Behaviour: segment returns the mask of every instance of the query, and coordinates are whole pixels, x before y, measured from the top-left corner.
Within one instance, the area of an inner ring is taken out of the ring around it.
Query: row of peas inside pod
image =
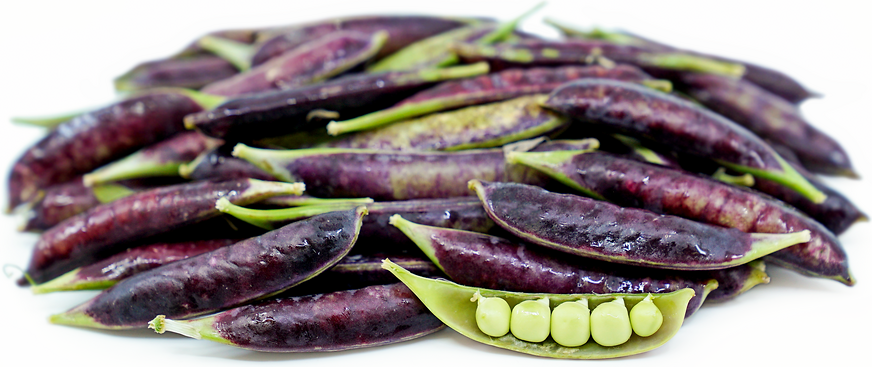
[[[566,347],[576,347],[587,343],[591,337],[600,346],[615,346],[627,342],[633,332],[642,337],[653,335],[663,323],[663,315],[654,303],[650,294],[629,309],[621,296],[612,301],[601,303],[590,312],[588,299],[563,302],[552,309],[550,300],[546,297],[535,300],[525,300],[511,307],[505,299],[498,297],[483,297],[480,292],[476,292],[470,301],[477,302],[476,315],[476,323],[480,330],[486,334],[495,337],[501,337],[510,332],[518,339],[536,343],[544,341],[550,335],[555,342]]]

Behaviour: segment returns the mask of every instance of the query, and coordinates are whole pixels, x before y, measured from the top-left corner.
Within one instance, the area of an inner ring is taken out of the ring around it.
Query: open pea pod
[[[521,340],[509,333],[499,338],[489,336],[479,330],[476,321],[476,313],[477,303],[471,301],[476,292],[485,297],[498,297],[507,301],[510,307],[526,300],[537,300],[547,297],[553,307],[565,302],[586,299],[592,309],[602,303],[612,301],[621,296],[629,309],[645,298],[646,294],[554,294],[509,292],[462,286],[452,282],[421,277],[413,274],[388,260],[381,265],[400,279],[424,304],[433,314],[449,327],[471,339],[488,345],[533,355],[557,358],[578,359],[605,359],[633,355],[652,350],[664,344],[676,334],[683,322],[687,305],[695,292],[691,289],[684,289],[669,293],[652,295],[653,301],[664,317],[662,324],[656,333],[646,338],[633,334],[628,341],[617,346],[605,347],[590,341],[578,347],[565,347],[558,344],[550,337],[538,344]]]

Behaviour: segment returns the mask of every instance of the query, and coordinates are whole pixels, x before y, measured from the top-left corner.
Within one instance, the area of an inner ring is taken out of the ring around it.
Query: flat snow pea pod
[[[816,173],[845,176],[854,178],[858,177],[847,154],[837,141],[811,125],[801,114],[798,107],[763,89],[749,82],[713,75],[690,73],[679,73],[674,80],[677,89],[688,95],[715,112],[747,128],[762,138],[790,149],[799,159],[803,166]]]
[[[185,126],[190,129],[196,128],[212,137],[237,141],[282,135],[310,129],[314,123],[310,122],[312,112],[318,110],[337,111],[341,115],[366,113],[386,107],[435,82],[451,79],[470,77],[486,73],[489,67],[485,64],[475,64],[442,69],[426,69],[408,72],[392,72],[377,74],[352,75],[317,84],[293,89],[265,92],[231,99],[212,110],[191,114],[185,117]]]
[[[476,19],[470,19],[413,15],[376,15],[333,19],[329,19],[302,25],[280,28],[259,35],[259,40],[255,49],[251,51],[251,65],[256,66],[297,47],[304,43],[337,31],[345,30],[362,32],[371,34],[380,31],[387,31],[388,37],[386,44],[381,49],[377,58],[381,58],[393,53],[419,40],[460,27],[481,21]]]
[[[155,60],[140,64],[123,75],[115,79],[114,84],[116,90],[122,92],[133,92],[165,87],[173,87],[193,89],[199,89],[211,83],[229,78],[237,74],[238,70],[233,64],[218,56],[205,54],[187,58]]]
[[[162,187],[137,193],[91,209],[68,219],[42,234],[34,249],[27,273],[37,283],[42,283],[92,261],[120,251],[131,241],[138,240],[209,219],[220,215],[214,204],[220,198],[225,197],[238,204],[247,204],[272,196],[303,193],[304,185],[300,183],[291,184],[244,179],[222,182],[205,181]]]
[[[395,214],[390,222],[401,230],[452,280],[463,285],[517,292],[573,294],[578,293],[606,294],[617,293],[667,293],[686,288],[692,288],[697,295],[687,306],[686,316],[690,316],[700,307],[708,294],[718,287],[718,282],[707,272],[668,271],[609,263],[581,257],[567,256],[563,253],[541,247],[508,240],[503,238],[475,232],[417,224]]]
[[[708,224],[737,229],[743,232],[774,233],[795,233],[808,230],[809,239],[771,254],[765,258],[807,275],[833,279],[850,285],[854,283],[849,270],[847,256],[836,236],[822,225],[795,209],[767,196],[703,176],[691,174],[682,171],[621,158],[599,152],[577,154],[565,151],[544,153],[509,153],[509,160],[537,168],[575,189],[621,206],[645,209],[657,213],[677,216]]]
[[[424,306],[402,282],[389,285],[379,285],[353,290],[298,297],[275,299],[236,308],[213,315],[191,320],[167,320],[162,314],[149,323],[149,327],[160,333],[169,331],[193,338],[209,340],[246,349],[265,352],[328,352],[379,346],[402,342],[425,336],[442,329],[444,325]]]
[[[82,177],[85,186],[91,186],[132,179],[152,177],[179,177],[179,167],[183,164],[193,160],[204,151],[216,148],[224,143],[220,140],[208,137],[197,132],[182,132],[168,139],[144,148],[126,157],[102,167]]]
[[[592,308],[620,296],[630,308],[644,299],[646,295],[628,294],[610,294],[606,295],[586,294],[554,294],[509,292],[464,286],[444,280],[431,279],[417,276],[386,260],[384,266],[406,284],[433,314],[449,327],[471,339],[488,345],[533,355],[557,358],[578,359],[602,359],[633,355],[654,349],[664,344],[677,333],[684,320],[688,302],[694,297],[694,290],[684,289],[669,293],[653,295],[653,302],[663,314],[664,318],[663,324],[655,334],[644,338],[633,334],[626,343],[613,347],[603,347],[596,343],[589,342],[577,347],[563,347],[549,338],[539,343],[526,342],[514,337],[511,333],[499,338],[488,336],[479,330],[475,321],[476,303],[469,301],[477,291],[484,297],[499,297],[504,299],[512,306],[526,300],[533,300],[547,297],[553,306],[586,298]]]
[[[799,103],[808,98],[818,96],[818,94],[810,91],[793,78],[779,71],[742,61],[738,61],[716,56],[703,54],[696,52],[683,50],[692,54],[732,63],[741,64],[745,67],[745,73],[741,78],[767,90],[794,104]],[[589,31],[582,31],[546,18],[545,22],[563,32],[567,37],[580,39],[601,40],[620,45],[626,45],[639,47],[647,49],[667,51],[682,51],[677,48],[644,38],[637,35],[622,31],[608,31],[596,28]]]
[[[765,271],[765,262],[762,260],[757,260],[750,263],[736,267],[718,270],[711,272],[712,276],[718,281],[719,287],[710,293],[705,301],[712,303],[721,303],[732,299],[746,292],[757,285],[770,283],[770,278]]]
[[[289,89],[316,83],[333,77],[357,66],[373,57],[387,40],[387,32],[377,32],[371,35],[358,32],[343,31],[334,33],[304,44],[257,67],[229,78],[212,83],[202,88],[205,93],[230,97],[278,89]]]
[[[277,230],[196,256],[181,260],[137,274],[120,282],[88,301],[64,313],[51,316],[51,323],[108,329],[128,329],[145,327],[157,314],[173,318],[187,318],[218,311],[277,294],[317,275],[333,265],[346,255],[356,241],[362,218],[366,213],[365,207],[326,214],[290,224]]]
[[[615,62],[634,65],[642,68],[649,72],[665,72],[676,70],[710,73],[740,78],[745,72],[744,65],[725,62],[683,52],[648,50],[643,48],[598,41],[572,40],[561,41],[531,41],[514,44],[504,44],[491,46],[466,43],[455,44],[454,51],[464,62],[473,62],[486,61],[496,70],[515,67],[551,66],[591,63],[603,57]]]
[[[512,142],[532,138],[551,133],[568,125],[570,120],[553,112],[544,109],[538,105],[547,99],[547,95],[541,94],[514,98],[506,101],[468,107],[457,110],[432,114],[407,120],[323,143],[320,147],[389,150],[445,150],[449,151],[497,147]]]
[[[633,84],[603,79],[583,79],[568,83],[552,92],[545,106],[567,115],[583,122],[597,124],[633,137],[649,139],[671,147],[674,151],[711,159],[733,170],[778,182],[802,194],[815,202],[822,202],[827,197],[811,184],[762,140],[746,129],[723,117],[705,109],[675,97]]]
[[[81,179],[74,179],[68,182],[49,187],[41,191],[38,199],[28,204],[26,211],[22,211],[23,222],[18,229],[22,231],[44,231],[56,225],[66,219],[95,207],[102,203],[113,201],[118,198],[129,195],[142,188],[138,185],[130,185],[126,182],[122,184],[113,184],[90,187],[84,186]]]
[[[498,181],[524,182],[541,185],[546,183],[544,176],[533,170],[505,164],[503,150],[498,148],[452,152],[404,152],[358,149],[332,148],[322,148],[291,150],[276,150],[258,149],[239,144],[234,149],[233,155],[244,159],[284,181],[300,181],[305,183],[310,190],[310,194],[321,197],[370,197],[378,201],[385,201],[432,198],[445,198],[469,195],[462,182],[475,178],[483,178]]]
[[[202,110],[204,102],[196,92],[168,91],[147,94],[131,98],[79,116],[61,124],[28,150],[14,163],[8,180],[9,200],[8,211],[34,198],[39,189],[67,181],[78,175],[90,172],[102,165],[183,130],[182,120],[185,115]]]
[[[203,180],[227,180],[241,178],[250,178],[268,181],[276,179],[270,174],[242,159],[234,157],[230,154],[232,149],[232,145],[226,145],[203,152],[190,162],[180,165],[178,171],[180,176],[184,178],[196,181]]]
[[[571,66],[552,68],[511,69],[467,79],[448,81],[417,93],[387,109],[371,113],[353,119],[328,123],[328,132],[332,135],[372,128],[394,122],[435,112],[505,100],[521,96],[548,92],[569,81],[584,78],[604,78],[628,81],[671,90],[671,83],[654,79],[636,67],[625,65],[618,65],[613,68],[607,68],[600,66]]]
[[[161,242],[132,248],[99,261],[76,269],[45,283],[31,287],[32,293],[39,294],[60,291],[106,289],[120,281],[138,273],[169,263],[207,252],[238,242],[238,239],[214,239],[208,240],[167,243]]]
[[[676,216],[662,215],[643,209],[625,208],[601,201],[568,194],[556,194],[537,187],[514,183],[494,183],[472,180],[469,185],[478,195],[490,217],[501,227],[514,235],[536,244],[572,254],[615,262],[663,269],[702,270],[720,269],[746,263],[784,248],[810,240],[810,230],[805,230],[784,234],[745,233],[738,230],[700,223]]]

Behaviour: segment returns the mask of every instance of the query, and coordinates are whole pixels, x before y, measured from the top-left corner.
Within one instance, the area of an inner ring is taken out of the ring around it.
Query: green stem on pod
[[[732,170],[743,173],[747,173],[760,178],[776,182],[795,191],[816,204],[823,203],[828,196],[811,183],[780,156],[776,155],[775,157],[781,165],[782,171],[780,172],[770,170],[758,169],[719,160],[718,163]]]
[[[219,37],[207,36],[199,38],[197,44],[204,49],[213,53],[226,60],[235,66],[241,71],[245,71],[251,69],[251,61],[257,49],[255,46]]]
[[[473,340],[484,344],[528,354],[547,357],[573,359],[598,359],[613,358],[632,355],[655,349],[668,341],[677,333],[683,322],[687,305],[695,292],[691,289],[684,289],[670,293],[652,295],[653,302],[663,314],[663,324],[657,332],[647,338],[634,335],[625,343],[612,347],[604,347],[590,341],[578,347],[565,347],[558,344],[550,338],[538,343],[528,342],[518,339],[510,333],[497,338],[486,335],[477,326],[475,316],[477,303],[471,301],[477,292],[484,297],[498,297],[504,299],[512,306],[524,301],[548,298],[551,306],[556,306],[563,303],[586,299],[592,308],[621,296],[629,308],[642,301],[648,294],[554,294],[510,292],[463,286],[449,281],[426,278],[415,275],[386,259],[383,264],[384,268],[392,273],[411,289],[431,312],[450,328]]]
[[[255,226],[269,230],[273,230],[280,226],[279,224],[286,224],[287,222],[306,218],[321,214],[335,211],[352,209],[361,206],[356,202],[336,203],[324,205],[306,205],[292,208],[263,210],[246,208],[233,204],[225,198],[221,198],[216,203],[216,208],[223,213],[230,215]]]
[[[754,176],[748,173],[738,176],[731,175],[726,172],[726,168],[720,167],[712,174],[712,178],[730,184],[738,186],[751,187],[755,184]]]

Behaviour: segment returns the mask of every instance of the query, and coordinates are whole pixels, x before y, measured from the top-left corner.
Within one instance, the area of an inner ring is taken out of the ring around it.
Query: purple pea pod
[[[438,150],[451,151],[497,147],[517,141],[555,133],[568,126],[569,120],[553,112],[543,109],[538,105],[548,99],[546,94],[517,97],[510,100],[488,104],[471,106],[457,110],[432,114],[396,123],[356,134],[349,135],[317,145],[319,147],[388,150],[406,151],[417,150]]]
[[[220,146],[224,141],[207,137],[197,132],[184,132],[145,148],[131,155],[103,167],[83,176],[83,182],[85,186],[94,186],[123,180],[154,177],[178,177],[180,166],[191,161],[205,151]]]
[[[609,65],[616,63],[635,65],[655,75],[667,74],[673,71],[690,71],[723,75],[733,77],[741,77],[746,70],[743,65],[711,59],[685,52],[654,50],[599,41],[575,40],[566,40],[562,41],[532,41],[514,44],[504,44],[492,46],[477,44],[461,43],[454,46],[455,53],[465,62],[474,62],[487,61],[495,71],[513,67],[525,67],[571,65],[600,62]]]
[[[211,55],[202,55],[188,58],[156,60],[143,63],[121,76],[115,80],[115,90],[122,92],[133,92],[156,88],[171,87],[198,89],[215,82],[229,78],[237,74],[238,70],[233,64],[217,56]]]
[[[274,231],[196,256],[181,260],[137,274],[120,282],[88,301],[64,313],[51,316],[51,323],[110,329],[128,329],[145,327],[156,315],[165,315],[172,318],[188,318],[244,304],[286,290],[319,274],[336,263],[349,252],[355,241],[366,209],[362,208],[330,213],[293,223]]]
[[[789,76],[779,71],[742,61],[738,61],[716,56],[703,54],[691,51],[682,50],[686,52],[713,59],[731,63],[742,64],[745,68],[745,73],[742,78],[792,103],[797,104],[808,98],[817,96],[817,94],[808,90],[797,81]],[[545,22],[563,32],[565,36],[572,38],[594,40],[601,40],[620,45],[634,46],[653,50],[668,51],[682,51],[677,48],[654,41],[626,32],[613,32],[596,29],[588,32],[580,31],[546,18]]]
[[[426,152],[412,151],[406,152],[334,148],[326,148],[287,150],[271,150],[252,148],[239,143],[234,150],[233,155],[244,159],[266,171],[283,181],[303,181],[312,195],[323,197],[369,197],[379,201],[384,201],[467,196],[468,192],[464,183],[474,178],[480,178],[497,181],[522,182],[543,186],[547,181],[543,175],[526,168],[507,164],[504,160],[504,150],[499,148],[450,152]]]
[[[481,23],[458,28],[423,39],[409,45],[366,67],[367,72],[405,71],[426,68],[443,67],[457,64],[459,60],[451,51],[450,46],[456,42],[475,42],[491,35],[495,35],[494,39],[505,38],[513,29],[500,29],[496,23]]]
[[[810,241],[810,230],[804,230],[786,234],[745,233],[738,230],[700,223],[676,216],[660,215],[643,209],[625,208],[604,202],[574,195],[556,194],[537,187],[515,183],[494,183],[471,180],[469,186],[476,192],[489,216],[501,227],[516,236],[532,243],[571,254],[619,263],[655,268],[685,270],[714,270],[740,265],[793,245]]]
[[[812,185],[767,144],[751,132],[732,121],[703,108],[667,94],[628,83],[602,79],[583,79],[568,83],[552,92],[545,106],[583,122],[598,125],[633,137],[646,139],[668,146],[675,152],[684,153],[714,160],[727,167],[736,171],[775,181],[804,195],[814,202],[823,202],[827,196]]]
[[[302,44],[338,31],[354,31],[372,34],[381,31],[386,31],[388,35],[387,41],[378,54],[377,59],[393,53],[419,40],[469,24],[479,20],[425,16],[368,16],[331,19],[298,26],[279,28],[268,32],[264,32],[258,37],[262,40],[250,54],[249,58],[251,66],[258,66],[269,60],[295,48]]]
[[[234,157],[230,154],[231,146],[226,145],[202,153],[191,162],[183,164],[179,167],[179,175],[184,178],[196,181],[203,180],[228,180],[242,178],[250,178],[267,181],[273,181],[276,179],[270,174],[242,159]]]
[[[795,105],[749,82],[713,75],[686,73],[680,73],[674,80],[677,88],[712,110],[747,128],[762,138],[790,149],[799,159],[803,166],[816,173],[835,175],[858,178],[845,151],[834,139],[817,129],[807,122]]]
[[[532,94],[549,93],[560,85],[573,80],[585,78],[600,78],[620,80],[642,84],[667,91],[671,91],[671,84],[667,81],[656,80],[637,68],[629,65],[619,65],[611,69],[600,66],[571,66],[552,68],[512,69],[468,79],[448,81],[417,93],[390,108],[368,114],[353,119],[328,123],[328,132],[332,135],[367,129],[414,117],[436,112],[500,101]]]
[[[185,129],[182,122],[185,115],[199,111],[212,101],[206,96],[192,91],[176,90],[140,95],[79,116],[61,124],[23,154],[13,166],[9,178],[9,211],[21,204],[33,200],[41,189],[67,181],[79,175],[87,173],[105,164],[129,154],[138,149],[162,140]]]
[[[215,202],[222,197],[238,204],[247,204],[272,196],[302,193],[304,185],[243,179],[223,182],[206,181],[163,187],[137,193],[91,209],[66,220],[42,234],[35,247],[26,273],[35,283],[43,283],[76,268],[121,251],[132,242],[209,219],[221,214],[215,207]]]
[[[310,129],[316,124],[310,121],[318,111],[333,111],[343,115],[347,114],[354,115],[371,112],[392,104],[412,93],[438,81],[476,76],[489,72],[486,63],[441,69],[428,69],[409,72],[393,72],[369,75],[353,75],[305,87],[261,93],[229,100],[212,110],[188,115],[185,119],[185,126],[190,129],[196,128],[210,136],[222,139],[237,141],[282,135]]]
[[[134,275],[168,263],[184,259],[217,249],[238,242],[238,239],[217,239],[172,243],[156,243],[132,248],[89,265],[83,266],[45,283],[31,287],[32,293],[39,294],[61,291],[88,290],[100,290],[108,288],[120,281]]]
[[[685,288],[692,288],[697,294],[688,305],[686,316],[690,316],[701,306],[708,293],[719,286],[708,272],[684,272],[649,269],[610,263],[572,256],[541,247],[514,242],[498,237],[467,231],[434,227],[414,223],[397,216],[392,217],[391,223],[400,229],[452,280],[463,285],[499,290],[534,293],[574,294],[579,293],[605,294],[614,293],[666,293]]]
[[[225,311],[214,315],[193,320],[172,320],[160,315],[148,324],[159,333],[169,331],[197,339],[205,339],[246,349],[268,352],[316,352],[337,351],[393,344],[425,336],[444,328],[442,322],[431,313],[402,282],[389,285],[379,285],[353,290],[299,297],[270,300]]]
[[[733,299],[746,292],[757,285],[770,283],[770,278],[765,271],[765,262],[761,260],[757,260],[747,264],[730,268],[712,271],[710,273],[718,282],[718,288],[711,292],[708,296],[705,301],[709,303],[722,303]]]
[[[822,225],[795,209],[769,197],[706,177],[687,173],[682,171],[629,160],[598,152],[582,153],[564,151],[545,153],[510,153],[508,159],[512,162],[536,168],[586,195],[603,199],[620,206],[646,209],[656,213],[674,215],[704,223],[737,229],[743,232],[774,233],[794,233],[800,231],[809,231],[810,237],[807,243],[801,243],[784,249],[767,256],[765,260],[790,268],[807,275],[832,279],[850,285],[855,284],[848,267],[847,255],[836,237]]]
[[[385,43],[387,36],[387,32],[377,32],[371,35],[358,32],[343,31],[334,33],[304,44],[284,54],[254,68],[227,79],[221,80],[203,87],[202,92],[211,94],[231,97],[279,89],[289,89],[312,84],[331,78],[355,67],[372,58]]]

